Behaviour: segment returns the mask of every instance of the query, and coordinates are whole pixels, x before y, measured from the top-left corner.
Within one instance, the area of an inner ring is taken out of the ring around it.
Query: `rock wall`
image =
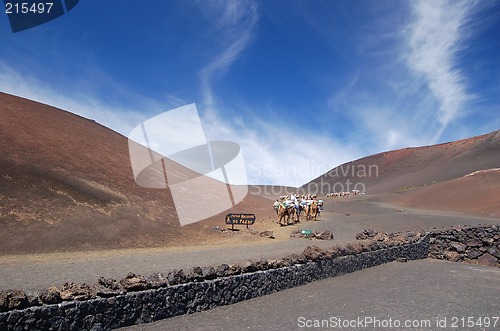
[[[429,258],[448,260],[454,262],[463,262],[488,266],[500,267],[500,225],[476,225],[474,226],[457,226],[446,229],[436,229],[428,233],[430,237]],[[372,240],[378,242],[385,242],[390,243],[396,241],[406,240],[407,236],[412,234],[393,233],[391,234],[378,232],[372,229],[365,229],[356,235],[356,239],[361,240]]]
[[[430,258],[441,259],[456,262],[463,262],[500,267],[500,225],[486,225],[484,226],[472,226],[458,227],[445,230],[435,231],[431,233],[429,255]]]
[[[181,270],[172,271],[165,276],[157,274],[146,277],[130,273],[123,280],[101,279],[92,286],[81,284],[65,284],[61,290],[51,287],[37,296],[27,296],[22,290],[0,291],[0,330],[91,330],[110,329],[153,321],[178,315],[200,311],[234,303],[309,283],[316,280],[337,276],[400,259],[419,259],[428,257],[432,258],[500,267],[500,225],[485,225],[436,230],[427,233],[419,232],[385,234],[370,230],[365,230],[356,237],[368,241],[358,242],[342,247],[334,247],[330,250],[323,250],[313,246],[306,248],[303,253],[291,255],[283,259],[251,261],[231,266],[224,264],[217,267],[196,267],[186,274]]]
[[[11,306],[12,293],[5,293],[4,298],[4,307],[15,309],[0,313],[0,330],[92,330],[109,329],[149,322],[178,315],[210,309],[218,306],[230,304],[305,284],[316,280],[337,276],[400,259],[419,259],[426,258],[429,250],[429,235],[414,233],[390,242],[381,242],[357,243],[324,251],[314,246],[307,248],[302,254],[292,255],[282,260],[247,262],[239,266],[222,265],[216,268],[194,268],[187,276],[181,271],[170,273],[166,278],[159,275],[153,280],[132,274],[118,283],[112,280],[108,280],[110,291],[98,291],[93,294],[94,299],[87,299],[86,295],[82,296],[84,286],[73,286],[80,301],[65,301],[55,304],[45,304],[43,299],[33,300],[33,306],[29,306],[28,300],[20,307],[16,298]],[[63,298],[55,292],[50,298],[60,302]],[[100,280],[101,288],[106,284],[106,280]]]

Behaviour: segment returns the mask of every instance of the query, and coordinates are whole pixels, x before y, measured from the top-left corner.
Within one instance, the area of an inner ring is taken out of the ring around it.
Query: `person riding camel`
[[[273,204],[273,208],[275,209],[276,213],[277,214],[278,214],[278,210],[280,205],[280,202],[278,200],[277,198]]]
[[[300,204],[298,199],[295,199],[294,201],[294,205],[296,209],[297,214],[300,214]]]

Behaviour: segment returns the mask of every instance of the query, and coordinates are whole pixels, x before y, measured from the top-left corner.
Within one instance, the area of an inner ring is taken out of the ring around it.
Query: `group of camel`
[[[347,191],[341,192],[333,192],[325,195],[327,196],[325,197],[349,197],[352,191],[353,196],[354,195],[356,195],[361,194],[360,190],[352,190],[351,192]]]
[[[303,214],[306,221],[311,219],[316,221],[319,213],[319,208],[318,204],[316,200],[312,200],[310,204],[303,205],[301,204],[288,204],[280,203],[280,204],[277,210],[278,219],[278,223],[280,226],[291,225],[295,224],[296,222],[300,222],[300,215]]]

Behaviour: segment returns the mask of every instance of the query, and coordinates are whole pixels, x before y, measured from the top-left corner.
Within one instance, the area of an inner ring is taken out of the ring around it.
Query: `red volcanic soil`
[[[182,245],[221,240],[221,233],[212,229],[212,225],[224,226],[224,215],[219,215],[208,220],[182,227],[178,220],[169,189],[144,189],[135,183],[129,158],[127,138],[93,121],[53,107],[6,94],[0,93],[0,254],[103,249]],[[266,198],[250,194],[234,209],[255,212],[258,218],[267,219],[273,212],[269,202]]]
[[[130,163],[127,138],[93,121],[47,105],[0,93],[0,254],[112,249],[117,248],[158,247],[218,243],[222,242],[235,243],[265,240],[248,234],[232,235],[214,230],[214,226],[224,227],[225,214],[229,212],[256,213],[257,219],[256,230],[275,230],[280,237],[283,233],[272,224],[275,217],[271,199],[298,189],[282,187],[251,186],[246,198],[231,210],[193,224],[181,227],[176,212],[170,191],[166,189],[147,189],[136,185]],[[462,177],[477,170],[495,168],[500,165],[500,131],[489,134],[440,145],[405,149],[377,154],[345,164],[312,181],[318,187],[325,185],[323,193],[329,193],[336,183],[363,183],[368,194],[404,192],[395,198],[395,202],[415,207],[460,210],[488,215],[499,215],[499,201],[494,195],[499,183],[497,173],[482,173],[467,177]],[[308,191],[307,183],[301,190]]]
[[[500,196],[497,191],[500,186],[500,169],[491,169],[476,172],[456,179],[404,192],[388,199],[390,202],[405,206],[429,209],[446,210],[450,210],[492,217],[500,218]]]
[[[365,189],[366,194],[393,193],[459,178],[477,170],[495,168],[500,165],[500,130],[488,134],[452,142],[436,145],[413,148],[408,148],[381,153],[350,162],[337,167],[303,186],[306,191],[308,187],[320,187],[320,193],[324,194],[336,191],[349,190],[356,188],[361,190]]]

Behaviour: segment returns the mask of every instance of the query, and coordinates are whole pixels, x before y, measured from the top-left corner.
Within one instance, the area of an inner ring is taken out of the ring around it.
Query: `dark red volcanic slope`
[[[127,138],[91,120],[39,103],[1,93],[0,95],[0,254],[71,250],[119,248],[180,245],[212,239],[217,240],[218,233],[208,230],[211,224],[223,225],[223,220],[213,219],[183,227],[179,224],[170,192],[165,189],[144,189],[135,184],[130,163]],[[268,199],[249,195],[241,204],[240,209],[254,209],[257,205],[268,204]]]
[[[500,130],[491,133],[457,141],[437,145],[402,149],[377,154],[344,164],[335,168],[323,175],[304,185],[304,189],[310,188],[311,190],[317,188],[320,193],[325,193],[342,190],[342,188],[352,190],[356,183],[359,190],[365,188],[367,194],[393,193],[400,192],[428,185],[455,179],[478,170],[500,167]]]
[[[403,194],[398,194],[387,199],[391,202],[404,206],[443,210],[451,210],[491,217],[500,218],[500,196],[497,192],[500,185],[500,168],[478,171],[466,176],[408,191]]]
[[[92,121],[50,106],[0,93],[0,254],[55,251],[183,245],[221,240],[221,233],[210,229],[214,225],[223,225],[224,213],[196,224],[180,227],[170,192],[166,189],[144,189],[135,184],[129,159],[127,138]],[[367,194],[379,193],[412,192],[417,188],[456,179],[480,169],[498,168],[500,164],[500,132],[440,145],[405,149],[378,154],[342,165],[311,182],[318,187],[325,183],[324,194],[350,179],[351,187],[357,182],[365,185]],[[281,187],[269,194],[260,187],[251,187],[251,193],[233,211],[256,213],[258,219],[270,222],[274,216],[269,196],[289,190]],[[417,206],[426,204],[421,196],[409,196],[403,203]],[[485,185],[475,197],[483,196],[490,191]],[[486,180],[497,184],[499,176]],[[477,207],[491,214],[494,210]],[[481,175],[471,179],[475,181],[482,179]],[[259,222],[264,228],[271,225]],[[461,181],[470,184],[470,178]]]

